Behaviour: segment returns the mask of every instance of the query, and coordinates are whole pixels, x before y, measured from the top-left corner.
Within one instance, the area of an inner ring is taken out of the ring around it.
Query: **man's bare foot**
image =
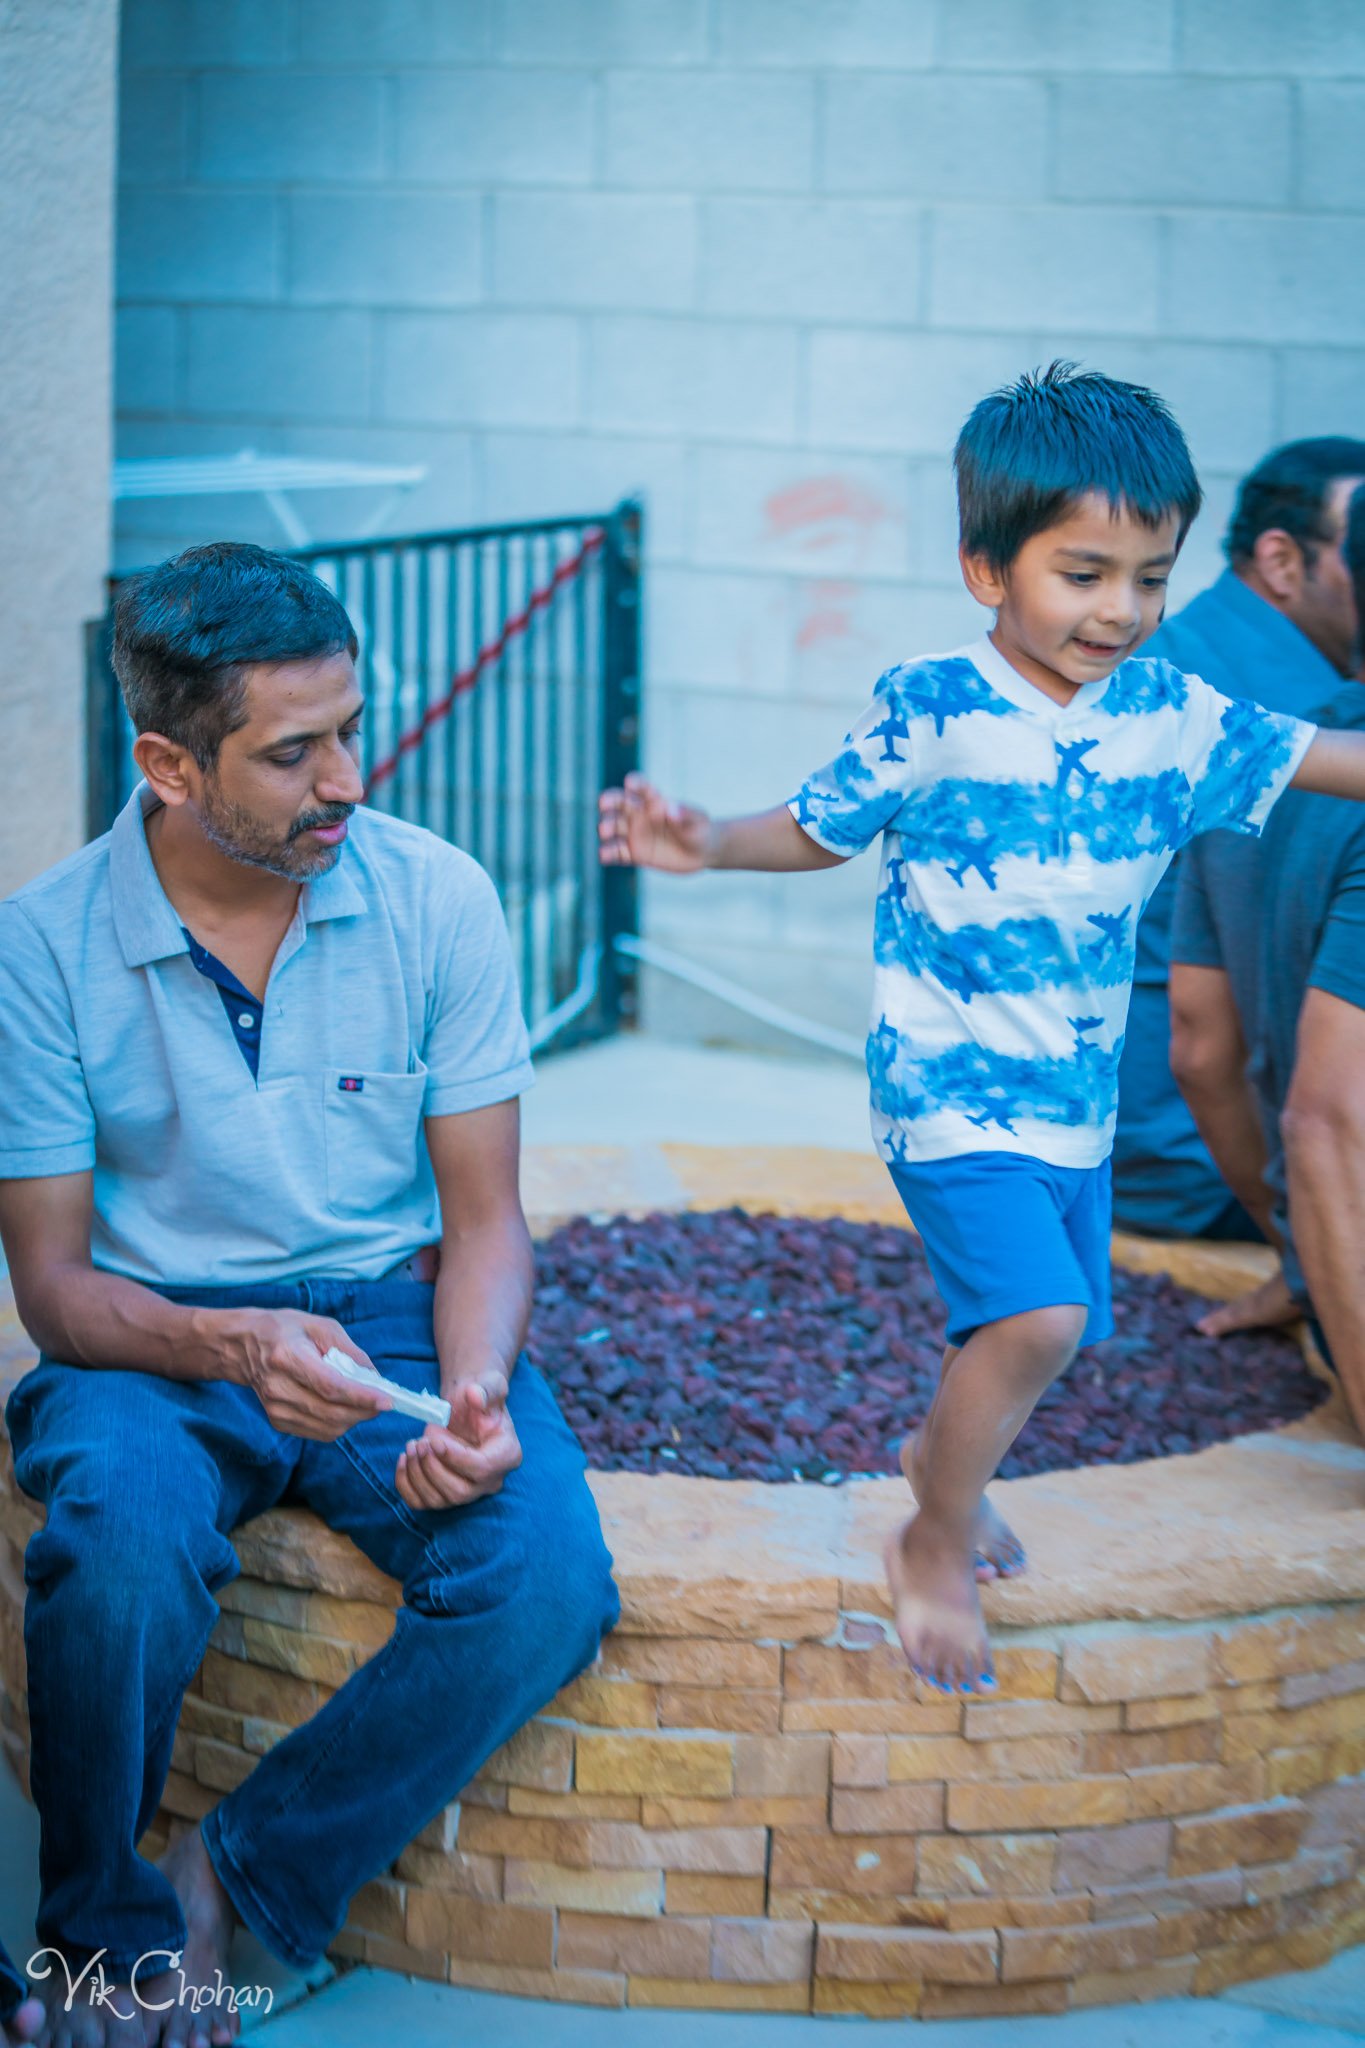
[[[1283,1272],[1279,1270],[1273,1276],[1256,1287],[1209,1311],[1196,1321],[1195,1328],[1202,1334],[1216,1338],[1239,1331],[1285,1327],[1303,1318],[1304,1310],[1289,1291]]]
[[[158,1866],[174,1885],[186,1921],[185,1947],[175,1969],[138,1984],[139,1997],[148,2011],[147,2048],[226,2048],[239,2037],[240,2021],[231,2004],[228,1953],[235,1920],[233,1907],[211,1864],[198,1827],[182,1834],[158,1860]]]
[[[922,1511],[889,1537],[883,1553],[897,1630],[911,1670],[929,1684],[943,1690],[990,1693],[995,1687],[992,1660],[969,1557],[941,1538]]]
[[[1027,1556],[1022,1544],[1006,1521],[983,1494],[974,1534],[975,1576],[978,1582],[985,1583],[995,1579],[1020,1575],[1027,1569]],[[899,1456],[902,1471],[917,1502],[920,1497],[919,1479],[923,1454],[920,1430],[903,1439]]]
[[[131,1990],[125,1984],[113,1984],[101,1971],[98,1963],[86,1972],[66,1965],[56,1951],[48,1948],[33,1959],[37,1995],[25,2001],[2,2032],[6,2042],[32,2043],[34,2048],[117,2048],[144,2048],[147,2038],[141,2013]],[[38,1979],[36,1972],[46,1964],[48,1975]]]
[[[15,2012],[3,2030],[3,2036],[6,2044],[22,2044],[35,2042],[45,2019],[45,2013],[41,2001],[36,1998],[27,1998]]]

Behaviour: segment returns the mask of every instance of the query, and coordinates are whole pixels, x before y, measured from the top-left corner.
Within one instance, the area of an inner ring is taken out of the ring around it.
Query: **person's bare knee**
[[[1084,1305],[1077,1304],[1054,1304],[1024,1312],[1008,1320],[1008,1351],[1011,1364],[1024,1380],[1040,1392],[1062,1373],[1072,1361],[1083,1337],[1088,1313]]]

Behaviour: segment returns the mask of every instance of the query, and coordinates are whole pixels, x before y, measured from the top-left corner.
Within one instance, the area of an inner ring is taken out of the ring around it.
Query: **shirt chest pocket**
[[[326,1070],[323,1081],[327,1203],[330,1210],[341,1215],[370,1214],[407,1192],[417,1173],[422,1106],[428,1078],[426,1067],[410,1073],[362,1073]]]

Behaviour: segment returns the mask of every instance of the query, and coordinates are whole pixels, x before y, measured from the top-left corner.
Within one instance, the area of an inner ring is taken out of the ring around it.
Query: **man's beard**
[[[247,809],[223,797],[213,776],[205,779],[199,822],[206,838],[219,851],[232,860],[294,882],[309,881],[330,871],[340,858],[344,843],[306,848],[300,842],[302,834],[314,828],[334,825],[349,818],[355,806],[340,804],[301,814],[282,841]]]

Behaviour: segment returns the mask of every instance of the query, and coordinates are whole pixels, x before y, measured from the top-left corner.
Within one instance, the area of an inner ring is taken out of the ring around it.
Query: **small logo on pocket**
[[[364,1085],[364,1077],[354,1076],[341,1076],[338,1082],[338,1089],[343,1092],[359,1093],[363,1091]]]

